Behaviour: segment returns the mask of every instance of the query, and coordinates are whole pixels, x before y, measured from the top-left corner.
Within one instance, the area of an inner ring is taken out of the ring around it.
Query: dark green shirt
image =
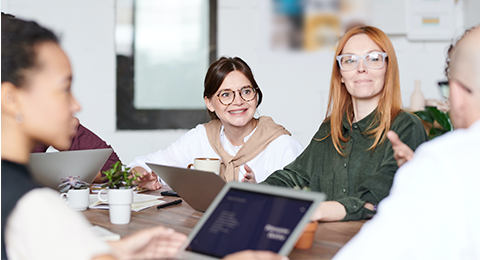
[[[346,156],[340,155],[336,150],[330,137],[320,142],[330,131],[330,122],[323,122],[308,146],[301,155],[283,169],[275,172],[268,177],[262,184],[291,187],[299,186],[300,188],[308,187],[313,191],[321,191],[327,195],[327,200],[337,201],[344,205],[347,213],[343,220],[357,220],[369,218],[375,213],[363,207],[366,201],[376,205],[389,194],[395,173],[398,167],[393,155],[392,145],[388,139],[382,144],[377,146],[374,150],[369,150],[375,139],[363,133],[374,119],[375,111],[360,121],[350,126],[345,117],[343,121],[343,135],[349,139],[346,143],[340,142],[342,146],[347,147],[343,151]],[[402,112],[394,119],[391,129],[398,134],[400,139],[413,150],[415,149],[428,138],[425,130],[421,122],[416,116],[406,112]]]

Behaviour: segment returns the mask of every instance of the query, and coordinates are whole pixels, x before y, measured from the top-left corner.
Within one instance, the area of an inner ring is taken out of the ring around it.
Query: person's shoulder
[[[457,153],[461,150],[467,150],[476,144],[480,144],[480,135],[477,133],[480,133],[480,121],[475,124],[469,128],[465,129],[457,129],[453,131],[446,133],[427,142],[426,148],[439,151],[443,153],[454,152],[452,153]],[[458,149],[463,148],[465,149]]]
[[[403,110],[399,112],[399,114],[395,117],[394,122],[394,123],[399,122],[405,123],[406,122],[410,122],[416,124],[422,124],[420,118],[416,115],[413,113],[411,113]]]
[[[299,150],[298,149],[302,150],[303,148],[302,146],[296,139],[289,135],[285,134],[277,137],[276,139],[271,142],[269,146],[281,149],[288,149],[292,148],[295,149]]]
[[[186,136],[191,137],[206,136],[206,129],[204,125],[205,124],[198,124],[196,127],[189,130],[183,135]]]
[[[22,212],[28,212],[32,210],[32,206],[38,209],[48,209],[53,208],[62,207],[66,205],[64,202],[59,199],[59,193],[56,191],[49,188],[43,187],[33,189],[28,192],[21,198],[17,204],[16,210],[20,210]]]
[[[398,115],[395,118],[392,124],[392,129],[394,129],[397,127],[402,127],[415,125],[416,126],[421,126],[423,129],[423,125],[419,117],[412,113],[404,111],[400,111]]]
[[[314,137],[316,139],[322,139],[326,137],[326,136],[330,134],[331,130],[331,122],[329,118],[327,118],[320,124],[319,128],[315,134]]]

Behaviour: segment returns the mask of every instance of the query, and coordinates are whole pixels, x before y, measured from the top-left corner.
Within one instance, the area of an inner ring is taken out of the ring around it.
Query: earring
[[[21,114],[19,113],[15,116],[15,120],[17,124],[19,124],[23,123],[23,118]]]

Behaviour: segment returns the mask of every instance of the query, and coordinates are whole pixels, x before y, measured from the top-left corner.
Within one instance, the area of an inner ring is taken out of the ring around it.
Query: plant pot
[[[130,222],[131,214],[131,205],[133,201],[133,188],[129,189],[107,189],[107,199],[103,199],[101,196],[101,191],[98,195],[99,200],[104,202],[108,201],[109,207],[110,222],[113,224],[127,224]]]
[[[88,188],[84,189],[73,189],[69,190],[65,193],[60,194],[61,199],[62,198],[66,198],[67,202],[67,205],[74,210],[79,211],[81,211],[86,210],[89,205],[89,198],[90,190],[91,189]]]
[[[318,226],[318,222],[317,221],[313,221],[313,222],[308,223],[305,228],[303,233],[298,240],[295,246],[296,249],[310,249],[313,243],[313,242],[315,235],[316,230]]]

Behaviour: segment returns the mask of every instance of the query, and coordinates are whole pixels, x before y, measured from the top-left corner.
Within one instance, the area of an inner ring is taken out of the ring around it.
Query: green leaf
[[[423,120],[432,124],[434,123],[434,119],[432,115],[427,111],[423,110],[424,111],[418,111],[414,112],[419,118]]]
[[[443,129],[447,131],[451,131],[452,129],[452,127],[449,119],[447,115],[435,107],[431,107],[427,106],[426,109],[428,111],[433,115],[433,117]]]

